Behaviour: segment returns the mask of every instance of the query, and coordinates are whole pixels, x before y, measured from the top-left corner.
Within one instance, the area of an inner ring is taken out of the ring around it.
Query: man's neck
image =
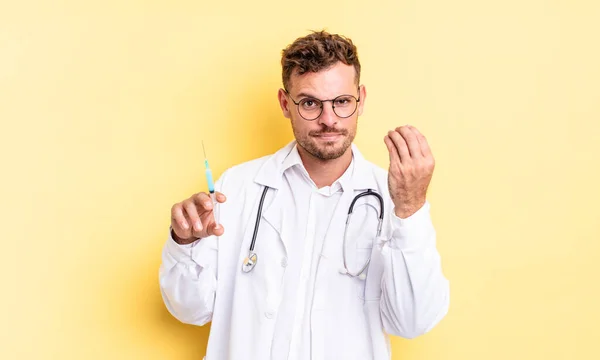
[[[337,159],[327,160],[318,159],[299,146],[298,147],[298,151],[304,166],[310,177],[318,188],[321,188],[327,186],[331,186],[335,181],[341,177],[348,168],[352,160],[352,151],[350,146],[345,153]]]

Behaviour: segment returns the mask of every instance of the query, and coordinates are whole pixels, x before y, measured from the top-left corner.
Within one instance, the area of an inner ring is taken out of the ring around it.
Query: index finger
[[[431,150],[425,137],[425,136],[420,133],[419,130],[412,126],[411,127],[411,128],[418,138],[421,149],[423,155],[427,157],[432,156]]]
[[[196,194],[192,197],[193,201],[198,207],[204,211],[212,210],[212,201],[210,197],[205,193],[201,192]]]
[[[396,131],[400,133],[405,140],[409,150],[411,157],[415,159],[423,156],[423,154],[419,142],[417,138],[417,134],[412,131],[410,126],[403,126],[396,129]]]
[[[406,163],[410,161],[410,152],[407,145],[405,140],[397,130],[392,130],[388,132],[388,136],[396,148],[400,157],[400,161]]]

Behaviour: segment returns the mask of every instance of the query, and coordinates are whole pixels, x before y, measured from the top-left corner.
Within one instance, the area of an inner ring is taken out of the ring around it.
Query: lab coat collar
[[[286,160],[296,145],[296,141],[294,140],[278,151],[263,164],[255,178],[255,183],[275,189],[280,189],[283,179],[283,172],[289,167],[294,165],[294,163],[286,162]],[[353,169],[351,179],[343,176],[340,180],[344,190],[351,189],[355,190],[377,189],[377,184],[372,166],[362,155],[355,144],[351,145],[353,156]]]
[[[298,151],[298,145],[296,144],[284,160],[282,166],[282,174],[294,167],[297,167],[298,169],[306,179],[310,183],[316,188],[316,186],[305,168]],[[354,157],[353,157],[350,165],[340,178],[335,181],[332,185],[323,189],[319,189],[319,191],[325,191],[331,193],[343,190],[352,190],[351,183],[351,179],[354,167]]]
[[[304,168],[302,161],[298,152],[297,145],[294,145],[287,155],[285,157],[282,164],[281,169],[282,174],[288,169],[293,167],[294,166],[301,166]]]

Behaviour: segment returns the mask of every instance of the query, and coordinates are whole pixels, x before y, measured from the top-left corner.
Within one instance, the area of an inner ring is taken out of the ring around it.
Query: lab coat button
[[[269,319],[272,319],[274,315],[274,312],[270,311],[266,311],[268,312],[265,312],[265,317]]]
[[[288,265],[287,258],[283,257],[285,258],[282,258],[281,262],[281,266],[284,267],[286,267]]]

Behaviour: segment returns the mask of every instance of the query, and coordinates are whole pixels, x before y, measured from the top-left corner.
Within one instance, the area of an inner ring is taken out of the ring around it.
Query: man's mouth
[[[343,136],[344,134],[341,132],[328,132],[324,133],[319,133],[311,135],[322,140],[328,141],[332,141],[337,139]]]

